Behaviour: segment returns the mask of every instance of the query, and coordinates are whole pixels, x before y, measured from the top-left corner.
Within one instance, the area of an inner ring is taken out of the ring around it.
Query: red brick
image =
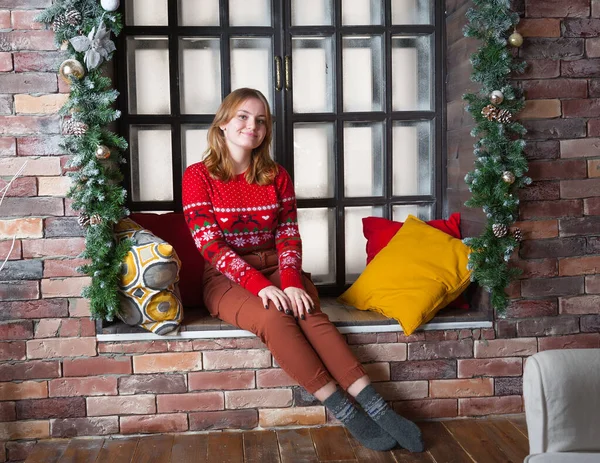
[[[76,238],[62,238],[31,240],[27,240],[23,242],[23,258],[29,258],[52,257],[77,257],[85,248],[85,242],[84,238],[74,237]]]
[[[183,413],[177,414],[145,415],[120,417],[120,434],[126,434],[151,433],[163,433],[182,432],[188,430],[187,414]]]
[[[562,101],[562,109],[564,117],[600,117],[600,99],[594,98],[589,98],[587,99],[568,99]]]
[[[520,228],[524,240],[539,239],[553,238],[558,236],[558,220],[552,220],[526,221],[524,222],[515,222],[515,227]]]
[[[374,387],[377,391],[386,401],[418,399],[424,398],[428,396],[429,382],[422,380],[424,381],[397,381],[374,383]]]
[[[292,391],[289,389],[270,389],[267,395],[263,390],[225,391],[225,405],[228,409],[251,408],[268,408],[287,407],[292,405]]]
[[[598,76],[600,69],[600,59],[581,59],[573,61],[561,61],[561,75],[569,77],[574,77],[593,78]],[[578,39],[565,39],[568,40],[580,40]]]
[[[561,158],[570,158],[593,157],[597,156],[600,148],[600,138],[584,138],[586,139],[564,140],[560,140]]]
[[[137,342],[117,342],[113,343],[103,342],[98,342],[98,349],[99,353],[117,353],[121,354],[134,353],[148,353],[167,352],[167,341],[139,341]]]
[[[54,319],[43,319],[39,321],[36,325],[35,332],[35,338],[50,338],[57,337],[61,322],[61,319],[58,318]]]
[[[321,425],[326,423],[326,414],[323,406],[313,406],[311,407],[285,408],[281,409],[269,409],[259,410],[259,425],[264,428],[284,426],[308,426]]]
[[[57,51],[51,51],[49,52],[17,52],[13,54],[14,64],[14,68],[16,72],[57,72],[60,65],[68,56],[65,52]]]
[[[443,331],[425,331],[425,341],[447,341],[458,340],[458,331]]]
[[[188,374],[189,391],[200,390],[209,390],[213,389],[220,390],[251,389],[255,387],[254,371],[224,371],[222,372],[193,372]],[[263,375],[261,377],[269,377],[268,373],[273,372],[283,372],[279,369],[269,369],[267,370],[261,370],[257,371],[257,375]],[[262,384],[260,387],[274,387]],[[281,378],[280,374],[277,378]]]
[[[567,276],[589,274],[596,274],[600,273],[600,256],[583,256],[581,257],[574,257],[561,259],[559,262],[559,272],[561,276]]]
[[[600,191],[600,178],[591,178],[593,179],[573,180],[562,180],[560,183],[560,190],[561,198],[584,198],[592,196],[593,197],[598,196]]]
[[[0,135],[14,135],[12,136],[25,135],[54,134],[60,133],[59,116],[54,115],[46,116],[22,116],[0,116]]]
[[[449,359],[472,357],[473,353],[473,341],[469,339],[457,341],[422,342],[409,343],[408,350],[408,360],[414,360]]]
[[[44,381],[39,382],[35,381],[26,381],[19,383],[0,383],[0,397],[4,400],[22,400],[40,398],[48,398],[48,384]]]
[[[530,142],[526,144],[524,151],[525,156],[528,160],[545,159],[556,159],[560,156],[559,149],[559,140],[550,140],[546,141]]]
[[[87,416],[93,416],[121,415],[140,414],[151,414],[156,413],[155,395],[138,395],[136,396],[98,397],[91,397],[87,398]]]
[[[60,376],[60,363],[56,361],[27,361],[27,362],[11,364],[8,363],[0,364],[0,381],[7,381],[33,379],[56,378]]]
[[[375,363],[368,363],[363,365],[367,374],[372,382],[389,381],[390,379],[390,364],[387,362],[377,362]],[[258,377],[258,371],[257,374]]]
[[[552,336],[579,333],[579,317],[559,316],[561,317],[551,316],[553,317],[548,317],[524,320],[517,321],[517,333],[519,337],[544,336]]]
[[[393,406],[394,410],[401,415],[413,420],[418,419],[451,418],[456,417],[458,413],[457,399],[426,399],[422,400],[415,400],[394,402]]]
[[[591,15],[593,17],[600,17],[600,2],[597,0],[591,0],[591,6],[592,10]]]
[[[95,328],[95,324],[93,320],[87,319],[74,319],[70,318],[68,319],[62,320],[59,331],[59,337],[87,337],[96,335]]]
[[[600,135],[600,119],[589,119],[587,127],[588,137],[599,137]],[[599,94],[593,96],[600,96],[600,91]]]
[[[521,201],[541,201],[556,200],[560,199],[560,185],[558,181],[534,181],[533,184],[522,189],[518,192],[518,196]]]
[[[56,156],[64,154],[64,149],[60,147],[62,136],[58,135],[50,135],[43,137],[23,137],[17,138],[17,151],[19,156]],[[60,168],[55,175],[59,175],[61,172]],[[60,158],[59,160],[59,168],[60,166]]]
[[[600,58],[600,38],[596,37],[594,38],[590,38],[585,41],[586,56],[589,58]],[[598,95],[593,92],[590,86],[590,96],[594,97]]]
[[[13,67],[13,63],[12,54],[9,52],[0,52],[0,72],[3,72],[12,71]]]
[[[346,336],[348,344],[352,345],[353,344],[375,344],[377,341],[377,333],[360,333],[358,334],[349,334]]]
[[[589,19],[566,19],[562,21],[562,37],[597,37],[600,33],[600,20],[596,19]]]
[[[31,421],[3,423],[0,427],[0,441],[5,440],[32,439],[41,439],[49,437],[49,425],[48,420],[35,420]]]
[[[528,175],[535,181],[547,180],[587,178],[587,165],[585,159],[574,159],[572,160],[564,160],[538,161],[530,162]]]
[[[119,386],[119,393],[124,395],[127,394],[152,393],[158,394],[177,393],[182,393],[187,392],[187,388],[184,375],[171,374],[167,375],[161,374],[155,374],[151,375],[137,375],[120,377],[118,382]]]
[[[15,402],[0,402],[0,422],[16,421],[16,417]],[[2,447],[0,447],[1,452]]]
[[[158,413],[188,412],[193,411],[215,411],[224,409],[224,401],[223,392],[213,392],[189,393],[182,394],[162,395],[156,396],[157,407]]]
[[[556,315],[558,312],[556,299],[549,299],[545,300],[541,299],[532,300],[522,299],[524,300],[511,301],[505,312],[505,316],[508,318],[517,318],[542,317]]]
[[[33,299],[39,298],[40,294],[38,281],[15,281],[1,282],[0,280],[0,301],[13,301]]]
[[[523,37],[560,37],[560,19],[555,19],[544,18],[542,19],[522,19],[519,23],[519,30]]]
[[[11,29],[10,13],[12,13],[8,10],[0,10],[0,29]]]
[[[21,240],[17,240],[13,243],[12,239],[8,240],[0,241],[0,256],[3,262],[5,260],[10,251],[9,260],[16,260],[22,258],[22,249]],[[2,318],[1,311],[0,313],[0,321]]]
[[[18,30],[39,30],[44,29],[44,25],[34,20],[40,14],[40,10],[14,10],[11,12],[12,20],[12,28]]]
[[[591,275],[585,277],[585,292],[588,294],[600,294],[600,275]]]
[[[560,76],[560,60],[548,59],[529,59],[526,61],[527,65],[525,72],[516,76],[519,79],[548,79]]]
[[[206,352],[203,354],[204,368],[206,370],[236,369],[253,368],[266,368],[271,366],[271,355],[269,351],[265,350],[251,349],[251,350],[224,351]]]
[[[78,376],[92,376],[114,374],[132,374],[131,357],[126,356],[120,357],[102,357],[71,359],[65,359],[63,362],[63,374],[65,377]]]
[[[523,297],[540,297],[563,296],[570,296],[580,294],[583,292],[583,278],[579,277],[557,277],[553,278],[543,278],[521,281],[521,291]]]
[[[147,354],[133,357],[133,367],[134,373],[154,373],[198,370],[202,370],[202,354],[197,352],[186,352],[182,353]]]
[[[537,342],[535,338],[522,338],[520,339],[501,339],[482,341],[475,341],[474,350],[475,358],[487,358],[506,357],[527,356],[532,355],[537,352]]]
[[[14,180],[11,184],[10,188],[6,192],[6,197],[28,197],[37,195],[37,185],[35,177],[21,177]],[[8,184],[8,181],[0,179],[0,191]]]
[[[391,372],[390,376],[393,381],[406,381],[456,378],[456,360],[426,360],[424,361],[391,362]]]
[[[521,413],[523,410],[522,396],[503,396],[503,397],[469,398],[459,399],[459,416],[477,416],[501,414],[508,414]]]
[[[583,296],[580,296],[568,298],[559,298],[559,312],[562,314],[600,314],[600,295],[587,295]]]
[[[57,379],[49,381],[49,393],[50,397],[90,396],[107,395],[117,395],[117,377],[101,376],[100,377],[80,378]]]
[[[89,299],[77,298],[70,298],[69,301],[69,313],[70,317],[91,317],[90,304]]]
[[[526,2],[526,17],[542,17],[546,18],[555,17],[561,18],[566,17],[588,17],[590,13],[590,4],[589,0],[574,0],[570,2],[566,2],[559,0],[546,0],[542,1],[532,1]]]
[[[581,216],[583,211],[583,206],[581,200],[558,200],[554,201],[545,201],[523,202],[520,209],[521,220],[527,220],[539,218],[575,217]]]
[[[490,396],[494,394],[493,380],[490,378],[478,378],[474,379],[435,380],[430,381],[430,397],[435,398],[455,398],[462,397],[485,396]]]
[[[559,226],[560,235],[566,237],[579,235],[592,236],[600,229],[600,216],[590,216],[588,217],[578,218],[560,219]]]
[[[258,426],[258,412],[255,410],[228,410],[224,411],[189,413],[189,427],[190,431],[200,431],[226,429],[252,429]]]
[[[542,259],[540,260],[513,260],[514,266],[522,270],[522,274],[518,278],[523,279],[558,276],[558,264],[556,259]]]
[[[33,338],[33,325],[31,321],[18,321],[14,322],[0,322],[0,340],[6,340],[29,339]]]
[[[24,31],[0,32],[0,40],[4,45],[3,47],[4,51],[15,51],[36,50],[45,51],[57,50],[54,41],[54,32],[50,30],[44,30],[42,31]]]
[[[8,157],[1,157],[0,164],[4,175],[15,175],[21,171],[21,175],[26,176],[44,176],[59,175],[61,170],[60,163],[60,159],[49,157],[38,158]],[[11,213],[10,215],[19,217],[33,215],[51,215],[54,209],[50,207],[59,202],[56,198],[36,198],[36,200],[26,199],[9,201],[21,207],[18,214]],[[31,207],[36,205],[34,201],[38,201],[46,207],[35,209]],[[8,215],[5,209],[4,216]],[[33,213],[28,209],[34,209]],[[6,202],[3,206],[8,206]]]
[[[26,460],[36,444],[36,441],[25,441],[17,442],[13,441],[6,443],[6,447],[8,451],[8,455],[9,461],[16,460]]]
[[[119,433],[119,424],[117,416],[113,417],[72,418],[51,420],[51,436],[55,438],[70,438],[80,436],[109,435]]]
[[[193,351],[193,344],[191,340],[189,341],[168,341],[167,344],[167,348],[168,352],[189,352]]]
[[[16,137],[0,137],[0,156],[5,157],[10,157],[16,155]],[[5,180],[1,180],[0,187],[3,189],[10,179]],[[14,188],[14,183],[19,179],[14,179],[10,189]],[[8,191],[6,195],[11,195]],[[0,55],[1,58],[1,52]]]
[[[523,126],[528,130],[524,137],[527,140],[542,140],[553,139],[576,138],[583,138],[587,135],[586,122],[584,119],[579,119],[572,118],[568,119],[552,119],[526,120],[522,121]]]
[[[49,317],[68,317],[67,300],[53,299],[55,300],[39,300],[31,301],[9,302],[3,302],[0,312],[0,320],[23,319],[39,319]]]
[[[256,386],[259,388],[267,388],[287,386],[295,386],[299,384],[286,373],[286,372],[278,368],[276,369],[265,369],[256,371]],[[232,386],[227,389],[234,389]],[[255,387],[253,385],[247,388]],[[238,390],[242,388],[234,388]],[[190,379],[190,385],[191,383],[191,377]]]
[[[557,99],[537,99],[539,100],[529,99],[531,100],[526,100],[524,108],[518,113],[518,119],[522,120],[527,119],[555,118],[562,116],[561,107],[561,102]],[[19,113],[20,101],[16,100],[15,105]]]
[[[68,338],[56,339],[34,340],[27,341],[27,354],[28,358],[43,358],[66,357],[96,356],[96,340],[93,336],[87,338]]]
[[[555,349],[584,348],[600,348],[600,333],[590,333],[588,334],[576,334],[564,336],[548,337],[539,339],[539,351]]]
[[[16,406],[17,416],[19,420],[32,419],[65,418],[84,417],[86,413],[85,399],[81,397],[73,398],[57,398],[33,400],[22,400],[17,402]]]
[[[406,344],[383,345],[371,344],[351,346],[351,349],[360,362],[389,361],[401,361],[406,360],[407,354],[407,349]]]
[[[26,356],[25,345],[25,341],[14,341],[10,342],[0,342],[0,361],[9,360],[25,360]]]
[[[518,376],[522,375],[522,358],[493,358],[489,359],[458,359],[458,378],[471,378],[479,376]]]
[[[582,255],[586,253],[586,242],[584,237],[571,237],[567,238],[563,238],[539,240],[527,240],[522,243],[519,254],[522,258],[529,259],[559,257],[568,257]],[[558,265],[554,268],[558,271]]]

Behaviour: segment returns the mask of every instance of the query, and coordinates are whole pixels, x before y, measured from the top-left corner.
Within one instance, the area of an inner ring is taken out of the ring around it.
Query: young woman
[[[197,247],[207,262],[203,277],[204,302],[211,315],[240,328],[253,332],[266,344],[277,362],[289,375],[330,409],[334,414],[364,446],[377,450],[389,450],[397,444],[412,451],[423,451],[420,429],[413,423],[397,415],[371,385],[363,367],[357,360],[336,328],[321,311],[316,288],[301,267],[301,241],[298,229],[296,203],[292,180],[287,172],[272,160],[269,154],[272,132],[272,121],[269,105],[262,93],[253,89],[241,88],[228,95],[222,103],[208,132],[209,147],[204,161],[187,167],[183,179],[183,199],[184,213]],[[367,414],[351,403],[345,394],[336,387],[336,382],[357,400]]]

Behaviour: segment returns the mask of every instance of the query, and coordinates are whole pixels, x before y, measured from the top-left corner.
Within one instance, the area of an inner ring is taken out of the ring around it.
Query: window
[[[248,86],[260,89],[271,103],[274,120],[274,156],[293,176],[298,199],[300,230],[305,244],[304,264],[324,295],[337,295],[363,271],[366,256],[361,219],[369,214],[402,220],[410,213],[427,220],[441,215],[443,195],[443,47],[443,12],[438,2],[427,0],[129,0],[125,2],[126,27],[119,39],[117,69],[121,94],[121,131],[131,143],[126,178],[130,208],[135,211],[181,211],[181,179],[184,168],[200,160],[206,145],[206,131],[222,98],[235,88]]]

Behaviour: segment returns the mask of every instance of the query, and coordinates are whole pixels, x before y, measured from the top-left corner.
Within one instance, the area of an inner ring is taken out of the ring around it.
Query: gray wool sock
[[[423,452],[424,446],[420,429],[415,423],[402,417],[394,412],[380,395],[375,390],[372,385],[368,385],[359,393],[356,399],[371,418],[397,441],[400,446],[412,452]]]
[[[331,410],[335,417],[342,422],[354,437],[364,446],[373,450],[382,451],[386,451],[391,449],[397,445],[396,440],[375,423],[361,410],[350,402],[343,392],[338,389],[334,393],[323,402],[326,407]]]

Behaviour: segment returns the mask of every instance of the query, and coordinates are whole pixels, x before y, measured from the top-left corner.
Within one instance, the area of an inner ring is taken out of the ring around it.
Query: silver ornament
[[[502,175],[502,180],[506,183],[510,184],[514,183],[515,179],[515,174],[509,171],[505,171]]]
[[[490,100],[494,105],[498,105],[502,103],[504,99],[504,96],[502,92],[498,90],[495,90],[491,92],[490,96]]]
[[[104,10],[109,11],[115,11],[119,8],[120,4],[120,0],[101,0],[101,5]]]

